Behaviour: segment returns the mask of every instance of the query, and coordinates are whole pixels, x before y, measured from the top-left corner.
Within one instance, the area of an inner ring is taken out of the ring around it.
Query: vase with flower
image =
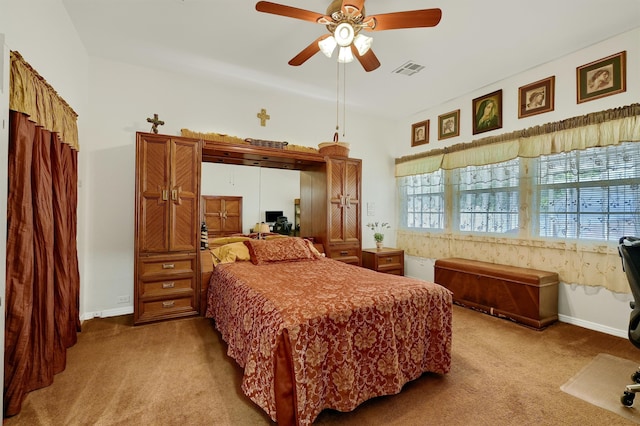
[[[366,226],[374,232],[373,236],[376,243],[376,247],[380,250],[383,246],[384,236],[383,229],[390,229],[389,223],[385,222],[375,222],[371,223],[368,223]]]

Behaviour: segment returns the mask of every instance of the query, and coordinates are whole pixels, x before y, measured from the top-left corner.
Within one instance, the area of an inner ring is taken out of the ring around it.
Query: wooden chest
[[[453,292],[453,299],[455,303],[494,315],[510,319],[537,329],[541,329],[558,320],[558,273],[457,258],[436,259],[435,266],[435,282],[444,286]]]

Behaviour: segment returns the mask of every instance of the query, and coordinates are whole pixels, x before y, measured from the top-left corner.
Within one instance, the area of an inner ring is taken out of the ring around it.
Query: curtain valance
[[[79,150],[77,123],[77,114],[56,92],[22,57],[18,52],[10,51],[10,109],[19,112],[26,114],[36,123],[45,129],[58,134],[62,142],[70,145],[74,150]]]
[[[520,157],[532,157],[599,146],[615,145],[623,142],[640,141],[640,103],[628,106],[594,113],[529,128],[522,130],[486,138],[396,159],[396,177],[432,172],[441,168],[447,170],[474,165],[483,165],[497,163]]]

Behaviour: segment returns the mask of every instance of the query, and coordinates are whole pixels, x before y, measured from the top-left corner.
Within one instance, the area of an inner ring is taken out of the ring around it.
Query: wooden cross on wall
[[[166,124],[163,122],[165,121],[159,120],[158,114],[154,114],[154,115],[153,119],[149,118],[147,118],[147,122],[151,123],[153,124],[151,130],[155,133],[157,134],[158,133],[158,129],[157,127],[158,125],[162,125]]]
[[[269,116],[266,112],[266,109],[263,108],[257,115],[257,116],[260,120],[260,125],[264,127],[265,125],[266,127],[266,120],[270,119],[270,114]]]

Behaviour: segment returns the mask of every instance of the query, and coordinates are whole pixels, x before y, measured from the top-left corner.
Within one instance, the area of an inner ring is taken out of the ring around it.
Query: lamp
[[[334,32],[334,37],[338,45],[342,47],[347,47],[353,42],[355,35],[354,29],[352,25],[347,22],[341,22],[336,28]]]
[[[370,37],[360,34],[358,34],[354,39],[353,43],[355,47],[356,47],[360,56],[362,56],[366,53],[368,52],[371,47],[373,39]]]
[[[256,223],[254,227],[254,232],[258,233],[258,239],[262,239],[263,235],[261,234],[269,233],[270,231],[269,225],[263,222],[261,223]]]
[[[373,39],[362,34],[358,34],[350,22],[342,22],[335,27],[332,35],[323,39],[318,42],[318,46],[321,52],[326,56],[330,58],[337,46],[340,46],[338,57],[338,62],[343,63],[353,62],[354,58],[351,48],[352,43],[356,48],[360,57],[368,52],[371,47]]]
[[[343,63],[349,63],[353,61],[354,59],[353,53],[351,51],[350,47],[340,47],[340,48],[338,56],[338,62]]]
[[[334,37],[330,36],[318,42],[319,47],[322,53],[329,58],[331,57],[333,52],[337,45],[337,43]]]

